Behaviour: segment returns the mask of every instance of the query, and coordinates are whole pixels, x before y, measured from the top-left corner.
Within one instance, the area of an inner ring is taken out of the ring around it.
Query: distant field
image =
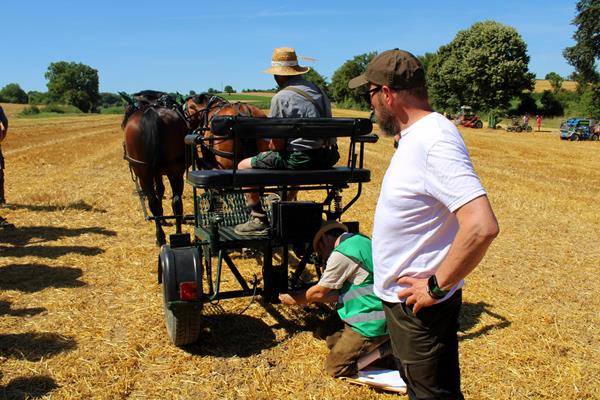
[[[536,93],[542,92],[545,90],[552,90],[552,86],[548,80],[536,80],[534,91]],[[564,81],[561,87],[563,89],[567,91],[575,91],[577,87],[577,85],[575,81]]]
[[[241,101],[242,102],[250,103],[262,109],[270,109],[270,99],[275,94],[271,93],[235,93],[231,94],[223,93],[218,93],[218,95],[231,102]]]
[[[28,106],[28,104],[18,104],[4,103],[0,103],[7,116],[9,118],[21,112],[24,108]]]

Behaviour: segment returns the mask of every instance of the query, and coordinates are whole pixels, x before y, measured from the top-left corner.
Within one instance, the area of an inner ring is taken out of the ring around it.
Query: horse
[[[186,119],[192,124],[200,126],[204,129],[203,135],[206,140],[200,145],[202,158],[199,160],[201,169],[231,169],[233,166],[234,140],[218,138],[210,131],[210,123],[215,116],[243,116],[261,118],[267,118],[266,114],[256,106],[240,102],[230,103],[221,97],[203,93],[198,95],[188,97],[183,106]],[[268,150],[268,140],[258,139],[237,144],[236,152],[244,157],[254,156],[260,152]]]
[[[130,169],[137,178],[136,182],[142,203],[144,195],[148,200],[148,205],[152,214],[155,218],[157,246],[161,246],[166,243],[164,232],[161,225],[161,218],[163,214],[162,200],[165,190],[161,176],[166,175],[170,183],[173,195],[171,202],[173,213],[176,217],[176,232],[180,234],[183,217],[183,209],[182,196],[184,185],[184,174],[189,164],[186,160],[186,149],[184,138],[187,132],[193,127],[186,119],[182,109],[177,105],[176,101],[167,95],[158,96],[159,92],[145,91],[134,95],[135,102],[124,95],[128,102],[125,108],[125,115],[121,126],[124,131],[124,158],[128,161]]]

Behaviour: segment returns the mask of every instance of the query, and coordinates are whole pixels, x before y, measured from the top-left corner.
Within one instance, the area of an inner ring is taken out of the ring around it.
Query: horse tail
[[[159,166],[161,142],[161,134],[166,128],[164,123],[154,108],[150,107],[145,110],[140,122],[140,129],[144,145],[144,150],[145,160],[149,165],[151,171],[156,172]]]

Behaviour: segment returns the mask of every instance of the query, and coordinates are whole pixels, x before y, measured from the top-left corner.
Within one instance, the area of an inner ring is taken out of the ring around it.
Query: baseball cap
[[[371,83],[381,86],[385,85],[393,89],[401,90],[421,86],[425,84],[425,73],[421,63],[411,52],[395,49],[385,51],[377,55],[368,65],[364,73],[350,80],[347,86],[352,89]]]

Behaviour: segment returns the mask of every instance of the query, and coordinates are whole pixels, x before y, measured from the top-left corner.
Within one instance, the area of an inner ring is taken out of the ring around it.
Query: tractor
[[[532,127],[527,123],[523,121],[523,119],[516,116],[512,116],[511,118],[510,116],[510,125],[507,126],[506,131],[509,132],[520,132],[524,131],[528,132],[532,132]]]
[[[562,122],[560,128],[560,134],[561,140],[567,140],[574,141],[587,140],[598,141],[600,134],[598,130],[598,125],[592,118],[571,118]]]
[[[483,128],[483,123],[481,119],[475,114],[470,106],[461,106],[461,110],[455,121],[457,125],[461,125],[465,127],[480,129]]]

